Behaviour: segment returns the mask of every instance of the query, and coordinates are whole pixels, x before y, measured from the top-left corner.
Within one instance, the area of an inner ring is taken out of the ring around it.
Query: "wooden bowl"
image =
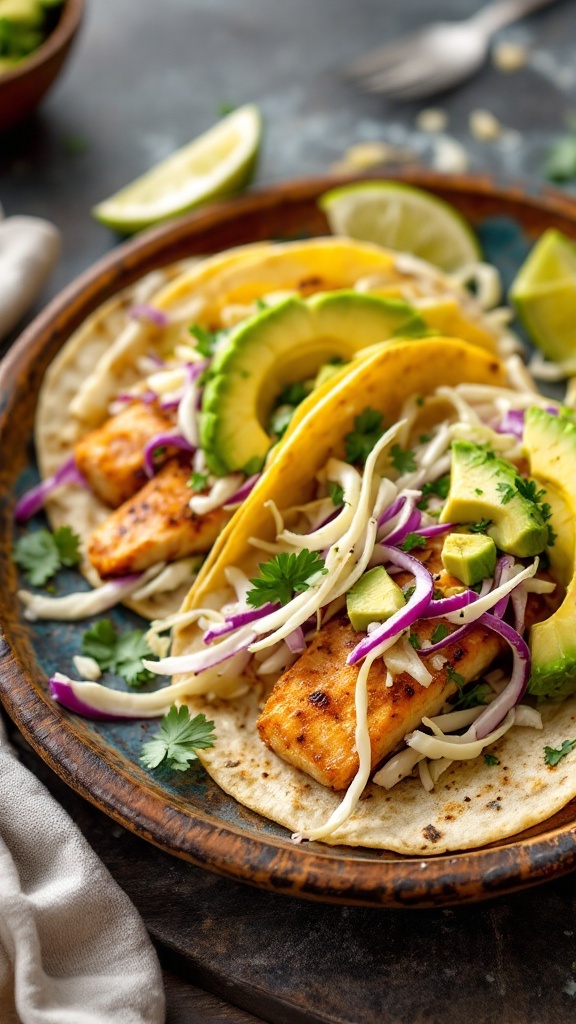
[[[296,897],[367,906],[419,907],[475,901],[524,888],[576,868],[576,799],[548,821],[486,848],[422,857],[404,857],[386,851],[326,846],[320,843],[291,844],[287,831],[240,806],[196,767],[185,773],[158,771],[152,778],[138,760],[147,725],[140,722],[92,723],[68,712],[48,697],[46,677],[77,654],[86,623],[25,622],[16,594],[17,582],[12,556],[14,491],[31,484],[30,446],[36,400],[45,369],[76,327],[103,301],[150,270],[179,259],[265,239],[285,239],[327,234],[327,225],[316,199],[336,182],[326,178],[278,185],[195,212],[148,232],[116,248],[62,292],[21,336],[0,367],[0,624],[0,700],[36,751],[67,783],[117,821],[168,852],[228,877]],[[559,228],[576,240],[576,204],[566,196],[532,196],[517,188],[501,189],[486,179],[452,179],[423,172],[404,173],[403,180],[425,187],[457,207],[482,232],[487,258],[497,261],[508,284],[532,242],[547,227]],[[109,615],[124,629],[135,622],[126,609],[116,609]]]
[[[56,25],[42,45],[13,70],[0,75],[0,131],[6,130],[25,118],[37,107],[61,70],[81,22],[84,6],[84,0],[66,0]]]

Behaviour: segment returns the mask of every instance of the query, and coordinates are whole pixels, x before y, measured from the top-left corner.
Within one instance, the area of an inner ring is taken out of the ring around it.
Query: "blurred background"
[[[90,207],[211,126],[224,112],[248,102],[258,104],[264,117],[264,136],[256,184],[335,170],[390,169],[390,159],[411,160],[448,172],[489,173],[500,180],[522,181],[532,189],[547,184],[546,161],[552,145],[569,134],[576,114],[576,4],[561,0],[496,34],[490,57],[476,75],[449,92],[418,102],[395,102],[361,92],[343,75],[343,68],[364,53],[431,20],[463,19],[481,8],[477,0],[442,0],[437,3],[367,0],[167,0],[87,0],[83,23],[64,70],[36,113],[28,121],[0,136],[0,198],[6,215],[26,213],[51,219],[63,232],[63,255],[43,298],[48,298],[118,241],[116,235],[90,218]],[[431,120],[421,114],[431,106],[442,113]]]

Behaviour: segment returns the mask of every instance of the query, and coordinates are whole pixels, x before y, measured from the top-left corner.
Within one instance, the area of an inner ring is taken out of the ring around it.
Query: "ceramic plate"
[[[540,882],[576,867],[576,801],[539,827],[482,850],[444,855],[423,860],[374,851],[309,843],[294,847],[286,830],[243,808],[218,788],[199,766],[183,774],[159,770],[153,777],[138,763],[142,740],[155,723],[93,724],[65,712],[47,696],[47,677],[57,669],[71,670],[71,656],[79,651],[85,623],[24,623],[16,597],[17,577],[11,560],[13,497],[37,479],[31,448],[35,402],[45,368],[76,327],[103,301],[150,270],[182,258],[264,239],[287,240],[327,233],[327,224],[315,200],[334,183],[334,178],[282,184],[212,207],[154,230],[114,250],[69,287],[34,321],[11,351],[0,369],[0,616],[5,636],[0,642],[0,695],[8,712],[43,759],[76,790],[123,825],[172,854],[232,878],[299,897],[376,906],[425,906],[478,900]],[[487,259],[497,265],[508,285],[534,239],[547,227],[555,227],[576,238],[576,207],[561,195],[530,196],[517,189],[501,189],[486,180],[448,179],[423,173],[403,176],[405,180],[427,188],[454,205],[477,227]],[[110,616],[121,626],[135,625],[135,616],[121,608]],[[78,589],[78,577],[71,575],[61,586]]]

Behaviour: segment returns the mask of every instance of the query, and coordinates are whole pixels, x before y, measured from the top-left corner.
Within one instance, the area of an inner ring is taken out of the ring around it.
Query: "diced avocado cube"
[[[465,441],[453,441],[452,446],[452,459],[450,488],[446,502],[440,516],[440,522],[464,523],[489,522],[486,532],[502,551],[520,557],[531,557],[542,552],[548,544],[548,529],[538,502],[524,496],[518,488],[523,483],[518,470],[513,464],[481,446]]]
[[[383,622],[405,606],[406,602],[402,590],[391,578],[382,566],[377,566],[364,574],[353,586],[347,594],[347,612],[351,623],[354,629],[359,632],[365,632],[371,622]]]
[[[496,546],[492,538],[481,534],[473,534],[451,533],[445,538],[441,556],[443,565],[447,572],[461,581],[467,586],[472,586],[493,575],[496,562]]]

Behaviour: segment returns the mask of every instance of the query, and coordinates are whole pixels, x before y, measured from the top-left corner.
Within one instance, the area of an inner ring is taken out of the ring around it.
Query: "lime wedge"
[[[337,188],[326,193],[319,199],[319,205],[326,215],[331,229],[336,234],[342,234],[363,241],[373,242],[387,248],[412,254],[448,271],[455,270],[468,263],[477,261],[481,256],[479,244],[471,228],[453,207],[434,196],[415,187],[393,181],[365,182]]]
[[[104,224],[118,231],[130,234],[167,218],[171,218],[213,198],[235,192],[247,185],[254,171],[261,137],[261,117],[256,106],[246,105],[231,113],[208,131],[175,153],[124,188],[93,208],[93,215]]]
[[[576,352],[576,244],[558,230],[549,229],[540,238],[520,270],[511,287],[510,297],[514,303],[519,318],[537,347],[551,360],[562,361],[574,356]]]

